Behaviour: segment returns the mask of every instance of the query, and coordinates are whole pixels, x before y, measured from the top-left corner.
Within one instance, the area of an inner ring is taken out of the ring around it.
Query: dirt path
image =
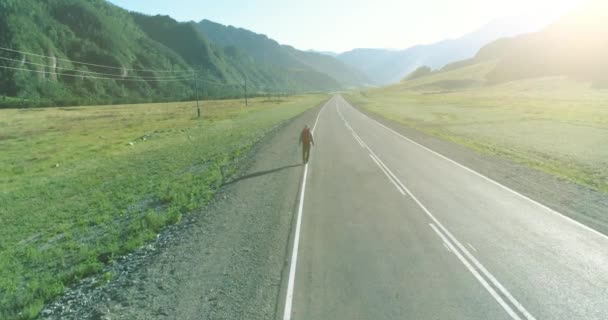
[[[163,244],[150,246],[141,252],[125,258],[124,264],[135,264],[134,268],[122,266],[112,273],[118,273],[108,284],[96,287],[93,279],[83,285],[91,290],[73,290],[43,311],[41,319],[274,319],[281,285],[281,276],[285,263],[290,232],[302,170],[298,144],[298,132],[304,124],[313,122],[318,108],[308,111],[282,127],[265,139],[253,152],[246,170],[223,186],[212,203],[202,212],[192,215],[191,221],[172,228]]]

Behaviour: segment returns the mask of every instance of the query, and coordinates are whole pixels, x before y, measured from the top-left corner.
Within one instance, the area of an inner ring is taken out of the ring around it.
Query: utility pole
[[[199,91],[198,78],[198,74],[196,73],[193,75],[195,76],[194,78],[196,94],[197,104],[197,117],[199,118],[201,117],[201,113],[199,101]]]
[[[286,96],[288,97],[290,93],[290,80],[289,73],[286,73],[286,76],[287,80],[285,84],[287,86],[283,87],[285,88]]]
[[[244,88],[245,98],[245,102],[247,108],[248,105],[247,89],[247,78],[245,75],[245,83]]]

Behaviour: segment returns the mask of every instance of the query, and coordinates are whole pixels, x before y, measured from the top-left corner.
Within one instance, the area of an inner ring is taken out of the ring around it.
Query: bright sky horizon
[[[458,37],[473,31],[494,20],[509,17],[514,20],[518,17],[528,25],[540,28],[562,15],[588,1],[584,0],[512,0],[508,1],[490,0],[426,0],[422,1],[392,0],[310,0],[306,1],[286,0],[212,0],[182,0],[178,1],[158,0],[108,0],[122,8],[147,14],[157,14],[168,15],[179,21],[198,21],[206,19],[223,24],[243,28],[266,35],[282,44],[287,44],[302,50],[310,50],[342,52],[357,48],[382,48],[403,49],[414,45],[431,43],[445,39]]]

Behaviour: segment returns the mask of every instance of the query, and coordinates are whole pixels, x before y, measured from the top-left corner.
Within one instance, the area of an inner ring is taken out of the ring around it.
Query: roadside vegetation
[[[451,71],[441,72],[386,88],[350,94],[346,97],[356,105],[431,135],[463,145],[481,153],[499,156],[589,187],[595,190],[608,192],[608,91],[594,88],[591,82],[574,80],[564,77],[550,77],[513,81],[495,85],[482,84],[483,74],[492,69],[492,63],[474,65]]]
[[[47,300],[61,293],[67,286],[88,275],[99,272],[103,265],[155,237],[165,226],[179,222],[184,215],[205,213],[200,211],[210,200],[220,185],[236,170],[240,159],[272,128],[325,100],[325,95],[292,96],[276,102],[261,98],[250,100],[249,107],[245,107],[242,100],[206,101],[202,103],[202,117],[197,119],[193,102],[155,104],[87,107],[9,109],[0,110],[0,243],[0,319],[30,319],[38,314]]]

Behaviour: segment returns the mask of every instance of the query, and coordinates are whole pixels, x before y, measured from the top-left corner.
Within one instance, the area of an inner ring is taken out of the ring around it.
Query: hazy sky
[[[158,0],[109,0],[123,8],[149,14],[167,14],[180,21],[197,21],[205,19],[248,29],[265,34],[281,43],[291,45],[299,49],[310,49],[340,52],[356,48],[404,48],[418,44],[430,43],[447,38],[454,38],[474,30],[494,19],[509,16],[525,16],[544,21],[557,16],[587,1],[583,0],[373,0]]]

